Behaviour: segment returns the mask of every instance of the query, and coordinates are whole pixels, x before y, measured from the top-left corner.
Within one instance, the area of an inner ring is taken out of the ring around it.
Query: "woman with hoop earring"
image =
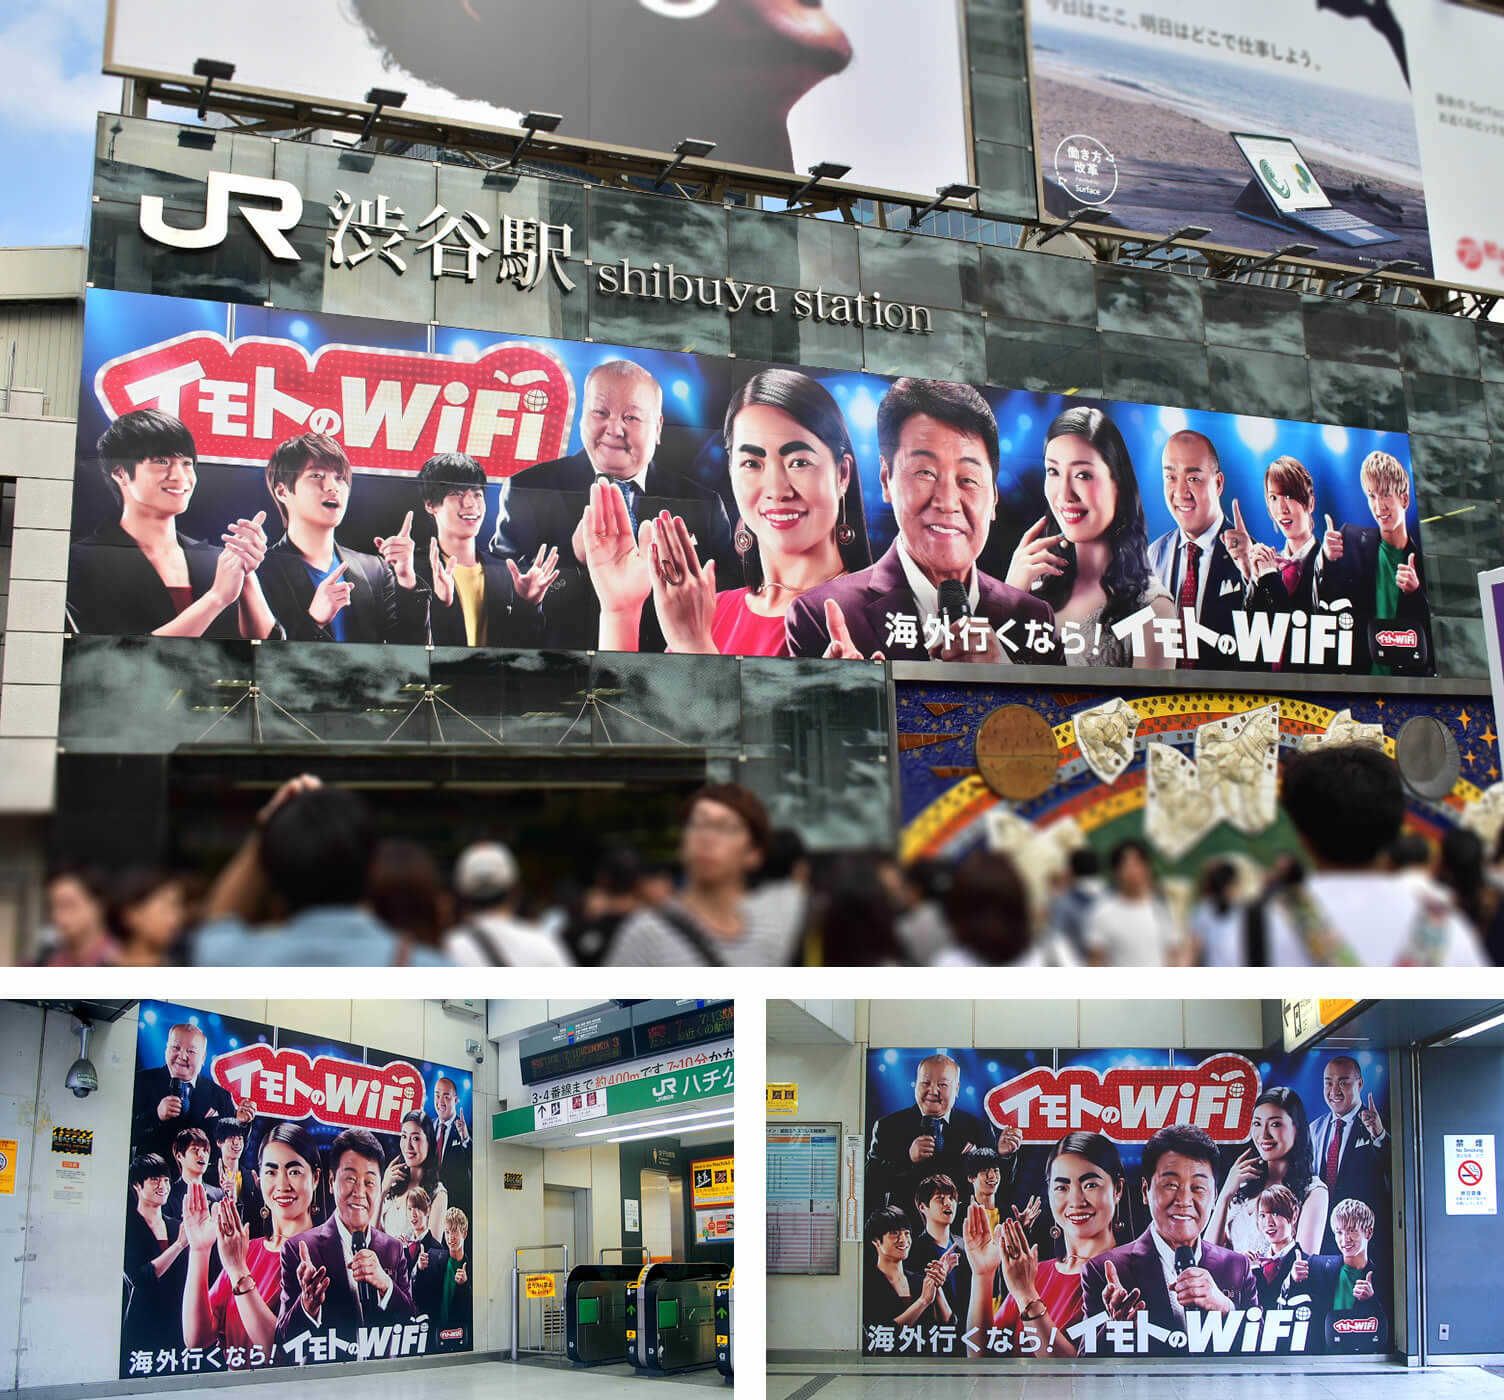
[[[994,1327],[1010,1336],[1009,1354],[1075,1356],[1077,1351],[1064,1332],[1083,1317],[1082,1279],[1086,1260],[1115,1248],[1118,1206],[1125,1194],[1125,1176],[1117,1147],[1103,1134],[1079,1131],[1065,1135],[1052,1151],[1045,1170],[1046,1193],[1055,1224],[1052,1234],[1064,1241],[1064,1257],[1041,1262],[1017,1211],[989,1231],[986,1211],[974,1202],[968,1211],[963,1236],[972,1282],[968,1327],[983,1337]],[[1007,1294],[994,1309],[994,1277],[1001,1271]],[[969,1353],[976,1359],[991,1355],[984,1348]]]
[[[771,369],[756,374],[734,394],[726,412],[723,435],[738,519],[733,538],[749,584],[717,594],[714,561],[701,564],[687,524],[665,511],[640,526],[635,550],[631,544],[631,524],[620,494],[596,482],[585,515],[586,562],[602,604],[599,649],[635,651],[641,606],[650,591],[661,628],[671,652],[752,656],[788,656],[784,618],[790,604],[804,592],[871,564],[854,451],[840,408],[825,387],[797,370]],[[630,555],[627,569],[610,564]]]

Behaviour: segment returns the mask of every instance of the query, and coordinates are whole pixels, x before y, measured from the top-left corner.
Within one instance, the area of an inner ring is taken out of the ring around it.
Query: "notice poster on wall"
[[[140,1008],[129,1167],[125,1180],[126,1231],[120,1373],[123,1378],[412,1357],[472,1349],[472,1081],[467,1071],[195,1009],[148,1000]]]
[[[973,385],[520,336],[495,341],[469,330],[93,289],[88,295],[68,593],[68,621],[76,632],[329,642],[1096,667],[1434,675],[1427,579],[1406,434]],[[181,543],[188,583],[168,586],[140,542],[157,530]]]
[[[668,154],[687,136],[705,140],[717,162],[801,175],[813,164],[840,156],[856,182],[875,188],[928,195],[937,184],[969,178],[965,62],[960,7],[951,0],[886,0],[880,8],[859,0],[766,4],[732,0],[492,0],[431,15],[388,0],[262,0],[256,7],[222,8],[213,16],[189,0],[112,0],[104,67],[113,74],[190,76],[202,54],[231,56],[237,85],[359,104],[370,87],[403,92],[402,117],[437,118],[447,126],[518,127],[527,112],[558,115],[558,137]],[[924,121],[892,96],[910,86],[923,75]]]
[[[1444,1137],[1444,1156],[1446,1213],[1450,1215],[1497,1215],[1497,1189],[1495,1136],[1491,1134],[1449,1134]]]
[[[946,1049],[874,1049],[868,1054],[866,1193],[861,1344],[864,1355],[945,1358],[1180,1356],[1202,1359],[1278,1354],[1381,1353],[1387,1350],[1390,1312],[1391,1191],[1387,1061],[1382,1054],[1303,1054],[1266,1059],[1230,1051]]]

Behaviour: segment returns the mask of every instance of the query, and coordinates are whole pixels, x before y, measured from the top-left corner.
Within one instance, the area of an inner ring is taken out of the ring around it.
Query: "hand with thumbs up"
[[[414,589],[418,583],[413,563],[415,544],[411,536],[413,513],[410,509],[406,514],[401,529],[394,537],[375,537],[375,543],[381,556],[392,569],[399,586],[405,589]]]
[[[1371,1269],[1366,1275],[1354,1282],[1353,1289],[1353,1296],[1355,1301],[1365,1301],[1374,1297],[1375,1291],[1373,1280],[1373,1273]]]
[[[1421,586],[1419,575],[1415,565],[1415,553],[1410,553],[1405,562],[1396,568],[1396,582],[1400,589],[1407,593],[1418,592]]]
[[[1251,582],[1252,578],[1251,553],[1253,546],[1252,538],[1243,519],[1239,502],[1235,498],[1232,503],[1234,523],[1233,528],[1223,531],[1222,542],[1245,580]]]
[[[1342,533],[1334,524],[1332,517],[1328,513],[1325,517],[1325,531],[1322,544],[1322,552],[1327,562],[1335,562],[1342,559],[1345,547]]]
[[[1368,1132],[1371,1139],[1376,1142],[1381,1141],[1385,1137],[1386,1131],[1382,1118],[1377,1108],[1372,1092],[1368,1092],[1367,1105],[1359,1108],[1358,1117]]]
[[[323,580],[315,591],[308,610],[310,618],[321,627],[326,627],[339,612],[350,603],[354,585],[343,581],[343,576],[349,561],[341,561]]]

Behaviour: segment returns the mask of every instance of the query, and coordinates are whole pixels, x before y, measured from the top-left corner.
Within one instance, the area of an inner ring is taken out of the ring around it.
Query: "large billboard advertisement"
[[[1161,0],[1150,11],[1076,0],[1029,0],[1040,179],[1046,213],[1062,218],[1082,208],[1100,211],[1099,221],[1154,235],[1200,225],[1213,243],[1261,251],[1306,244],[1323,261],[1342,263],[1410,262],[1414,273],[1466,286],[1504,290],[1504,194],[1482,172],[1496,168],[1504,149],[1504,106],[1497,97],[1496,55],[1504,41],[1504,19],[1450,0],[1400,0],[1375,6],[1335,0],[1267,0],[1255,9],[1231,0]]]
[[[955,0],[741,0],[489,0],[446,7],[442,14],[384,0],[270,0],[254,8],[208,10],[187,0],[112,0],[105,71],[127,75],[190,78],[196,60],[205,56],[233,61],[236,83],[258,90],[358,103],[374,87],[406,93],[403,110],[449,126],[516,127],[529,110],[562,115],[559,138],[658,153],[671,152],[685,137],[715,142],[714,161],[752,169],[802,173],[819,161],[848,163],[851,181],[873,189],[929,194],[939,183],[967,181],[970,165],[962,8]],[[923,121],[898,94],[911,93],[922,76]]]
[[[123,1188],[126,1216],[120,1376],[128,1378],[403,1358],[473,1349],[473,1083],[467,1071],[177,1005],[148,1001],[140,1005],[129,1166]]]
[[[68,608],[76,632],[268,639],[1085,666],[1432,674],[1426,582],[1405,434],[597,344],[95,290],[88,292]],[[873,299],[797,293],[845,316],[872,314]]]
[[[954,1049],[872,1049],[867,1060],[867,1142],[861,1349],[868,1356],[984,1361],[1033,1356],[1233,1358],[1388,1352],[1392,1309],[1392,1204],[1387,1060],[1383,1054],[1314,1052],[1279,1058],[1225,1051]]]
[[[1067,0],[1029,0],[1040,176],[1047,213],[1062,218],[1083,207],[1101,210],[1126,229],[1159,234],[1199,224],[1214,243],[1264,251],[1305,243],[1330,262],[1407,259],[1431,275],[1431,246],[1404,34],[1389,8],[1314,0],[1268,0],[1254,8],[1234,0],[1159,0],[1151,9]]]

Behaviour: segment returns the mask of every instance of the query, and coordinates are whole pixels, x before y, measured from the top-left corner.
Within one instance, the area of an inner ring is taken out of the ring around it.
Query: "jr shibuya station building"
[[[1504,424],[1504,332],[1489,318],[1504,269],[1466,234],[1490,79],[1451,59],[1496,49],[1503,19],[1445,0],[1407,2],[1399,47],[1365,19],[1285,0],[1254,23],[1235,6],[1166,0],[1150,14],[1072,0],[905,0],[894,8],[704,0],[583,0],[546,17],[507,3],[428,33],[376,3],[315,5],[318,44],[271,42],[312,20],[278,0],[243,20],[115,0],[105,63],[126,85],[121,112],[100,113],[83,251],[0,255],[4,319],[20,369],[6,396],[5,639],[0,724],[1,884],[7,957],[32,953],[47,863],[217,867],[277,783],[305,769],[372,794],[395,834],[443,829],[456,850],[497,823],[539,880],[571,878],[582,843],[630,835],[668,857],[680,800],[705,780],[741,781],[814,848],[954,859],[989,841],[1027,855],[1141,835],[1181,874],[1233,845],[1269,862],[1295,843],[1273,800],[1284,755],[1316,743],[1366,741],[1399,759],[1413,828],[1433,837],[1466,823],[1492,842],[1504,812],[1478,572],[1503,561],[1497,467]]]

